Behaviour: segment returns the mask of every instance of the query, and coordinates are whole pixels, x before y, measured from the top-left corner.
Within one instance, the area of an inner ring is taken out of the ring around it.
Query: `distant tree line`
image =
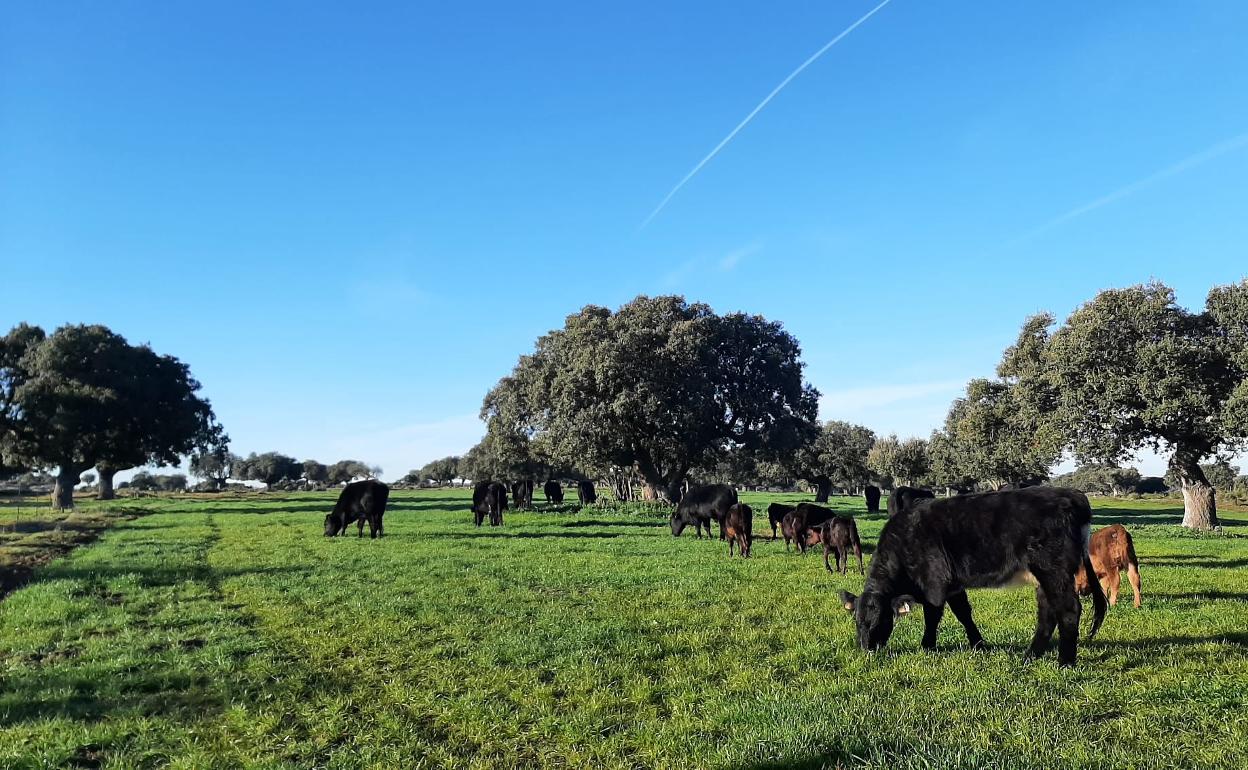
[[[1248,446],[1248,281],[1211,289],[1202,313],[1178,307],[1172,289],[1157,283],[1101,292],[1059,324],[1045,312],[1026,320],[1015,344],[1005,350],[994,378],[973,379],[951,406],[943,426],[926,438],[878,437],[864,426],[815,420],[818,392],[803,380],[798,342],[775,322],[742,313],[720,315],[680,297],[639,297],[615,311],[588,305],[538,342],[485,397],[481,414],[487,425],[486,437],[458,461],[457,475],[475,478],[589,477],[604,480],[623,497],[639,485],[645,496],[674,501],[688,480],[725,480],[741,485],[807,483],[823,501],[834,488],[857,490],[867,483],[923,485],[959,492],[1043,483],[1059,460],[1069,453],[1083,464],[1054,482],[1113,494],[1172,486],[1183,493],[1186,526],[1205,529],[1217,525],[1215,490],[1234,489],[1237,477],[1215,459]],[[1145,477],[1117,465],[1144,447],[1170,454],[1166,480]]]

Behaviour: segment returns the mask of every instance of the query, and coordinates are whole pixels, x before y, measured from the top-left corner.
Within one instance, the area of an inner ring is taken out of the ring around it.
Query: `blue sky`
[[[329,461],[348,456],[383,465],[387,478],[475,443],[481,396],[541,334],[588,302],[616,307],[640,293],[680,293],[724,311],[741,309],[783,321],[802,343],[809,379],[824,393],[823,417],[860,421],[883,433],[927,435],[968,378],[989,374],[1026,315],[1045,308],[1063,315],[1102,288],[1160,278],[1196,307],[1209,287],[1248,275],[1248,4],[1235,0],[1192,3],[941,3],[894,0],[789,83],[644,229],[638,226],[680,180],[792,70],[877,3],[824,0],[734,7],[718,3],[4,3],[0,15],[0,324],[99,322],[189,362],[241,452],[274,450]]]

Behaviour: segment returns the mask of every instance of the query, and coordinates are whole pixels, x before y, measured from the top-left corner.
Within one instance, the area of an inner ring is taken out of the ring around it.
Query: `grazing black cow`
[[[577,488],[579,501],[582,506],[593,504],[596,500],[596,489],[594,483],[589,480],[582,480],[577,483]]]
[[[769,522],[772,530],[772,540],[776,539],[778,527],[785,515],[793,511],[797,506],[781,503],[771,503],[767,508]]]
[[[864,574],[861,543],[854,518],[839,515],[819,525],[808,530],[806,545],[811,546],[822,543],[825,567],[830,572],[834,572],[829,563],[829,556],[833,551],[836,555],[836,570],[847,575],[849,565],[848,558],[849,550],[852,549],[858,560],[860,574]]]
[[[507,488],[504,484],[492,481],[483,481],[477,483],[474,489],[472,509],[476,526],[480,526],[487,515],[491,526],[500,526],[503,522],[503,512],[508,506]]]
[[[879,504],[881,496],[881,490],[877,487],[873,485],[867,485],[864,490],[864,495],[868,512],[879,512]]]
[[[712,534],[710,520],[720,521],[720,540],[725,539],[723,519],[729,508],[738,502],[736,491],[727,485],[719,484],[692,486],[682,497],[670,520],[673,536],[679,536],[687,524],[694,524],[697,528],[698,537],[701,537],[701,528],[705,527],[708,535]]]
[[[828,508],[810,503],[800,503],[791,514],[793,518],[792,528],[794,541],[800,551],[804,554],[808,544],[810,530],[831,520],[837,515],[834,511]]]
[[[547,503],[562,504],[564,495],[562,486],[557,480],[548,480],[544,485],[543,490]]]
[[[749,558],[752,541],[752,530],[753,510],[748,504],[738,503],[729,507],[721,521],[721,526],[726,535],[729,546],[729,557],[733,556],[734,543],[743,558]]]
[[[899,486],[892,491],[888,498],[887,509],[889,517],[893,517],[898,513],[909,509],[919,500],[935,498],[934,493],[928,490],[915,488],[907,486]]]
[[[376,479],[371,479],[348,484],[344,487],[331,513],[326,516],[324,534],[331,537],[343,534],[352,522],[358,522],[358,536],[362,537],[365,522],[369,524],[370,538],[383,537],[383,517],[388,499],[389,487]]]
[[[528,479],[512,483],[512,500],[516,509],[531,509],[534,484],[532,480]]]
[[[925,630],[921,645],[928,650],[936,646],[938,626],[947,603],[964,627],[971,647],[985,645],[973,619],[966,589],[1004,586],[1016,580],[1035,580],[1038,609],[1037,626],[1026,657],[1035,658],[1045,654],[1056,626],[1059,631],[1059,665],[1071,665],[1076,661],[1081,604],[1075,592],[1074,573],[1084,569],[1093,596],[1094,620],[1087,638],[1092,639],[1102,623],[1108,604],[1089,557],[1088,546],[1092,513],[1086,495],[1075,490],[1047,487],[1035,487],[1013,491],[975,494],[935,500],[899,513],[885,524],[861,598],[842,591],[845,608],[855,613],[858,643],[865,650],[876,650],[888,642],[897,615],[907,614],[914,599],[924,606]]]

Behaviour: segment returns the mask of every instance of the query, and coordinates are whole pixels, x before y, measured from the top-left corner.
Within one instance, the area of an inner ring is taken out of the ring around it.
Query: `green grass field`
[[[1144,608],[1119,603],[1074,669],[1059,669],[1053,656],[1027,665],[1020,658],[1034,626],[1035,600],[1029,588],[972,592],[977,618],[994,651],[968,652],[958,623],[947,617],[937,654],[920,653],[921,618],[903,621],[885,653],[868,656],[855,647],[851,618],[839,607],[838,589],[859,590],[863,578],[828,575],[818,554],[802,558],[763,538],[749,560],[729,560],[721,542],[672,537],[661,516],[600,511],[509,512],[504,529],[472,527],[465,490],[394,493],[382,541],[322,538],[321,523],[332,495],[147,498],[117,503],[103,537],[36,571],[31,582],[0,603],[0,768],[84,767],[283,768],[432,767],[790,768],[845,767],[1085,768],[1244,767],[1248,759],[1248,514],[1225,513],[1225,534],[1198,536],[1173,526],[1181,512],[1173,501],[1096,501],[1099,524],[1120,520],[1131,528],[1142,565]],[[38,516],[13,507],[0,509],[0,532],[17,541]],[[868,550],[883,523],[845,497],[834,505],[857,513]],[[114,515],[127,506],[152,513],[130,521]],[[758,509],[785,495],[744,495]]]

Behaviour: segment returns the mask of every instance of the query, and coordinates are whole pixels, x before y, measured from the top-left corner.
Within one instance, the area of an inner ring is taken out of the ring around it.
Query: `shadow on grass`
[[[1168,592],[1151,592],[1144,594],[1144,600],[1153,599],[1183,600],[1194,601],[1239,601],[1248,602],[1248,592],[1241,593],[1221,591],[1205,591],[1204,590],[1180,593]]]
[[[127,715],[198,718],[224,708],[224,694],[216,690],[207,676],[176,672],[150,664],[110,673],[107,686],[86,674],[37,668],[29,669],[20,676],[8,676],[4,693],[0,695],[0,714],[8,724],[54,718],[94,721],[105,718],[117,719]]]
[[[1238,632],[1223,634],[1214,634],[1203,636],[1182,636],[1174,635],[1154,637],[1131,641],[1093,641],[1091,646],[1104,648],[1110,650],[1121,648],[1137,650],[1151,650],[1171,646],[1198,646],[1208,644],[1229,644],[1248,651],[1248,633]]]
[[[487,530],[483,529],[478,531],[447,533],[438,534],[437,538],[452,539],[496,538],[501,539],[513,538],[524,539],[545,539],[549,538],[580,539],[607,539],[621,537],[620,533],[560,532],[547,533],[537,532],[525,532],[507,531],[497,528]]]
[[[1248,566],[1248,558],[1232,559],[1220,559],[1216,557],[1207,556],[1168,555],[1170,556],[1146,558],[1140,560],[1141,564],[1147,566],[1230,569]]]
[[[587,519],[561,523],[559,527],[570,528],[608,527],[653,528],[657,527],[671,530],[666,520],[656,519],[652,521],[609,520]]]

